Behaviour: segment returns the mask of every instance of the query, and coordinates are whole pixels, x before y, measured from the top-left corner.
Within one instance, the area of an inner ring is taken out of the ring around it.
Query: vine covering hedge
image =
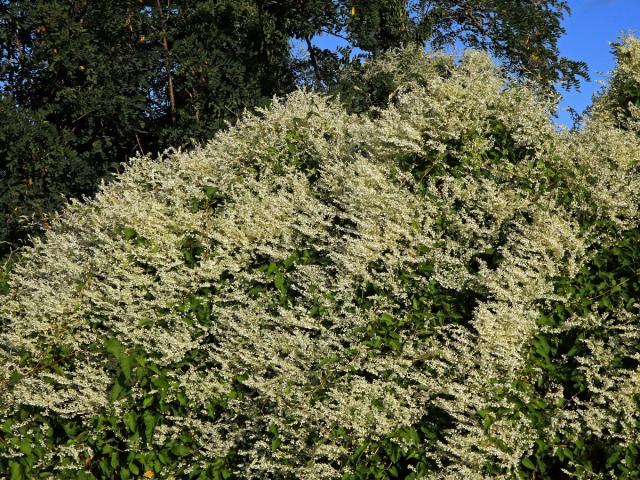
[[[553,103],[507,78],[483,54],[469,53],[459,62],[408,50],[390,53],[371,67],[399,80],[387,105],[367,114],[349,114],[338,101],[301,91],[242,121],[192,153],[171,152],[158,160],[140,158],[92,200],[72,203],[53,223],[45,239],[26,250],[0,281],[0,470],[10,478],[382,479],[387,478],[639,478],[640,325],[638,321],[640,145],[631,105],[622,124],[616,108],[598,107],[581,131],[557,131],[548,117]],[[393,66],[415,64],[409,79]],[[625,48],[637,56],[637,42],[628,38]],[[350,97],[357,105],[377,103],[362,97]]]

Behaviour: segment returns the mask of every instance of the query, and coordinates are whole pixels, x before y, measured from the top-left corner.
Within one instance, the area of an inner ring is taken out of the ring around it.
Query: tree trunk
[[[176,120],[176,105],[173,81],[171,70],[170,52],[169,52],[166,28],[166,17],[163,12],[160,0],[156,0],[156,5],[161,16],[162,24],[162,44],[165,51],[165,66],[167,73],[167,92],[170,105],[171,124],[175,124]],[[168,8],[171,8],[171,1],[167,0]]]

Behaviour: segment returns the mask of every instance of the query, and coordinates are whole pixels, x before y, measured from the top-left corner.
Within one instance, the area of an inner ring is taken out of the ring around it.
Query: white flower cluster
[[[550,106],[527,87],[506,81],[487,56],[471,52],[444,75],[433,74],[420,84],[406,85],[374,119],[347,114],[339,104],[303,90],[244,120],[191,153],[169,152],[161,159],[137,158],[117,180],[103,187],[95,199],[73,203],[61,214],[43,240],[24,252],[10,279],[10,290],[0,305],[0,422],[26,405],[43,415],[78,419],[90,433],[97,410],[119,415],[149,392],[139,391],[113,403],[108,396],[117,368],[102,347],[106,338],[117,338],[124,348],[143,352],[146,359],[168,370],[172,388],[188,398],[191,415],[162,417],[152,439],[158,448],[188,431],[198,445],[197,453],[174,468],[187,468],[233,453],[240,459],[236,467],[239,478],[338,479],[350,469],[347,460],[360,444],[390,438],[400,427],[411,427],[436,407],[451,419],[442,439],[423,446],[436,478],[511,478],[532,450],[537,432],[523,414],[497,419],[487,428],[480,413],[513,408],[505,393],[530,401],[513,383],[522,379],[529,342],[542,328],[535,323],[544,303],[555,299],[554,278],[574,275],[596,249],[638,223],[640,141],[605,119],[596,119],[581,132],[556,132],[549,118]],[[621,423],[615,434],[621,443],[637,439],[639,372],[616,372],[611,351],[625,349],[637,359],[638,317],[619,311],[612,318],[580,318],[585,325],[602,324],[612,332],[608,341],[589,343],[590,356],[581,360],[594,400],[565,406],[549,428],[605,435],[612,417]],[[471,302],[462,319],[440,315],[439,293],[451,295],[452,302]],[[180,307],[195,297],[209,309],[211,321],[204,325]],[[387,319],[393,326],[394,344],[376,344],[375,326]],[[218,416],[206,416],[209,402],[225,398],[225,406]],[[46,459],[69,458],[69,447],[62,444]],[[200,249],[187,262],[184,250],[190,241]],[[18,447],[0,453],[4,458],[20,456]],[[229,396],[239,381],[245,394]],[[425,318],[416,321],[414,303]],[[272,442],[274,429],[279,438],[277,449]]]

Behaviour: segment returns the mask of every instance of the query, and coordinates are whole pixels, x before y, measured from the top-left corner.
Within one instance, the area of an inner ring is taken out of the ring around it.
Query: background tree
[[[92,194],[100,181],[138,151],[155,154],[170,146],[179,146],[209,137],[227,121],[234,121],[244,108],[263,103],[274,94],[281,94],[294,88],[293,76],[288,68],[289,36],[280,18],[269,13],[265,6],[253,1],[148,1],[116,0],[112,2],[59,0],[17,0],[0,2],[0,75],[2,103],[0,142],[2,181],[0,192],[0,252],[17,245],[34,226],[25,217],[36,219],[44,212],[53,210],[67,198]]]
[[[106,2],[26,2],[3,2],[0,17],[2,104],[0,143],[1,168],[4,173],[0,195],[0,222],[3,238],[15,246],[28,229],[23,216],[35,217],[60,205],[66,196],[78,196],[92,193],[100,178],[114,169],[140,145],[148,144],[145,112],[147,107],[145,71],[150,60],[137,53],[137,35],[128,28],[126,20],[131,16],[130,2],[118,1]]]
[[[587,78],[588,74],[586,63],[565,58],[560,55],[557,45],[558,39],[566,32],[561,23],[565,15],[571,13],[567,0],[534,0],[525,2],[517,0],[420,0],[412,4],[415,13],[412,27],[418,40],[429,40],[435,48],[458,41],[469,47],[489,51],[510,71],[518,75],[532,79],[545,86],[553,87],[557,82],[566,88],[578,87],[580,78]]]
[[[148,32],[145,43],[160,56],[149,71],[153,82],[151,99],[156,116],[154,128],[157,133],[157,149],[183,145],[192,139],[205,140],[229,121],[234,121],[244,109],[267,103],[272,96],[286,93],[294,87],[294,79],[289,67],[289,35],[285,18],[270,10],[269,2],[226,0],[191,0],[156,2],[149,2],[148,15],[142,17]]]
[[[395,47],[410,43],[427,44],[434,50],[453,45],[471,47],[489,52],[500,61],[506,69],[520,77],[528,78],[549,89],[558,84],[568,88],[578,88],[580,78],[588,78],[587,66],[584,62],[571,60],[560,55],[557,45],[558,40],[565,31],[561,24],[564,16],[570,13],[568,2],[564,0],[538,0],[526,2],[515,0],[342,0],[335,2],[335,23],[325,31],[342,36],[349,44],[362,52],[361,57],[370,58]]]

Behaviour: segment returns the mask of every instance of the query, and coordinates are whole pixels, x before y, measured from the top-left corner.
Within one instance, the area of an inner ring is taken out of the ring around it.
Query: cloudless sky
[[[619,38],[622,33],[634,33],[640,37],[640,0],[569,0],[571,15],[565,17],[563,25],[567,33],[559,39],[559,48],[562,55],[572,59],[585,61],[588,65],[592,81],[582,81],[580,91],[560,91],[564,95],[556,123],[572,126],[571,116],[565,109],[570,107],[580,113],[591,103],[592,95],[600,89],[601,83],[615,64],[611,49],[610,43]],[[333,48],[346,43],[337,38],[324,35],[316,37],[316,44],[323,48]]]

